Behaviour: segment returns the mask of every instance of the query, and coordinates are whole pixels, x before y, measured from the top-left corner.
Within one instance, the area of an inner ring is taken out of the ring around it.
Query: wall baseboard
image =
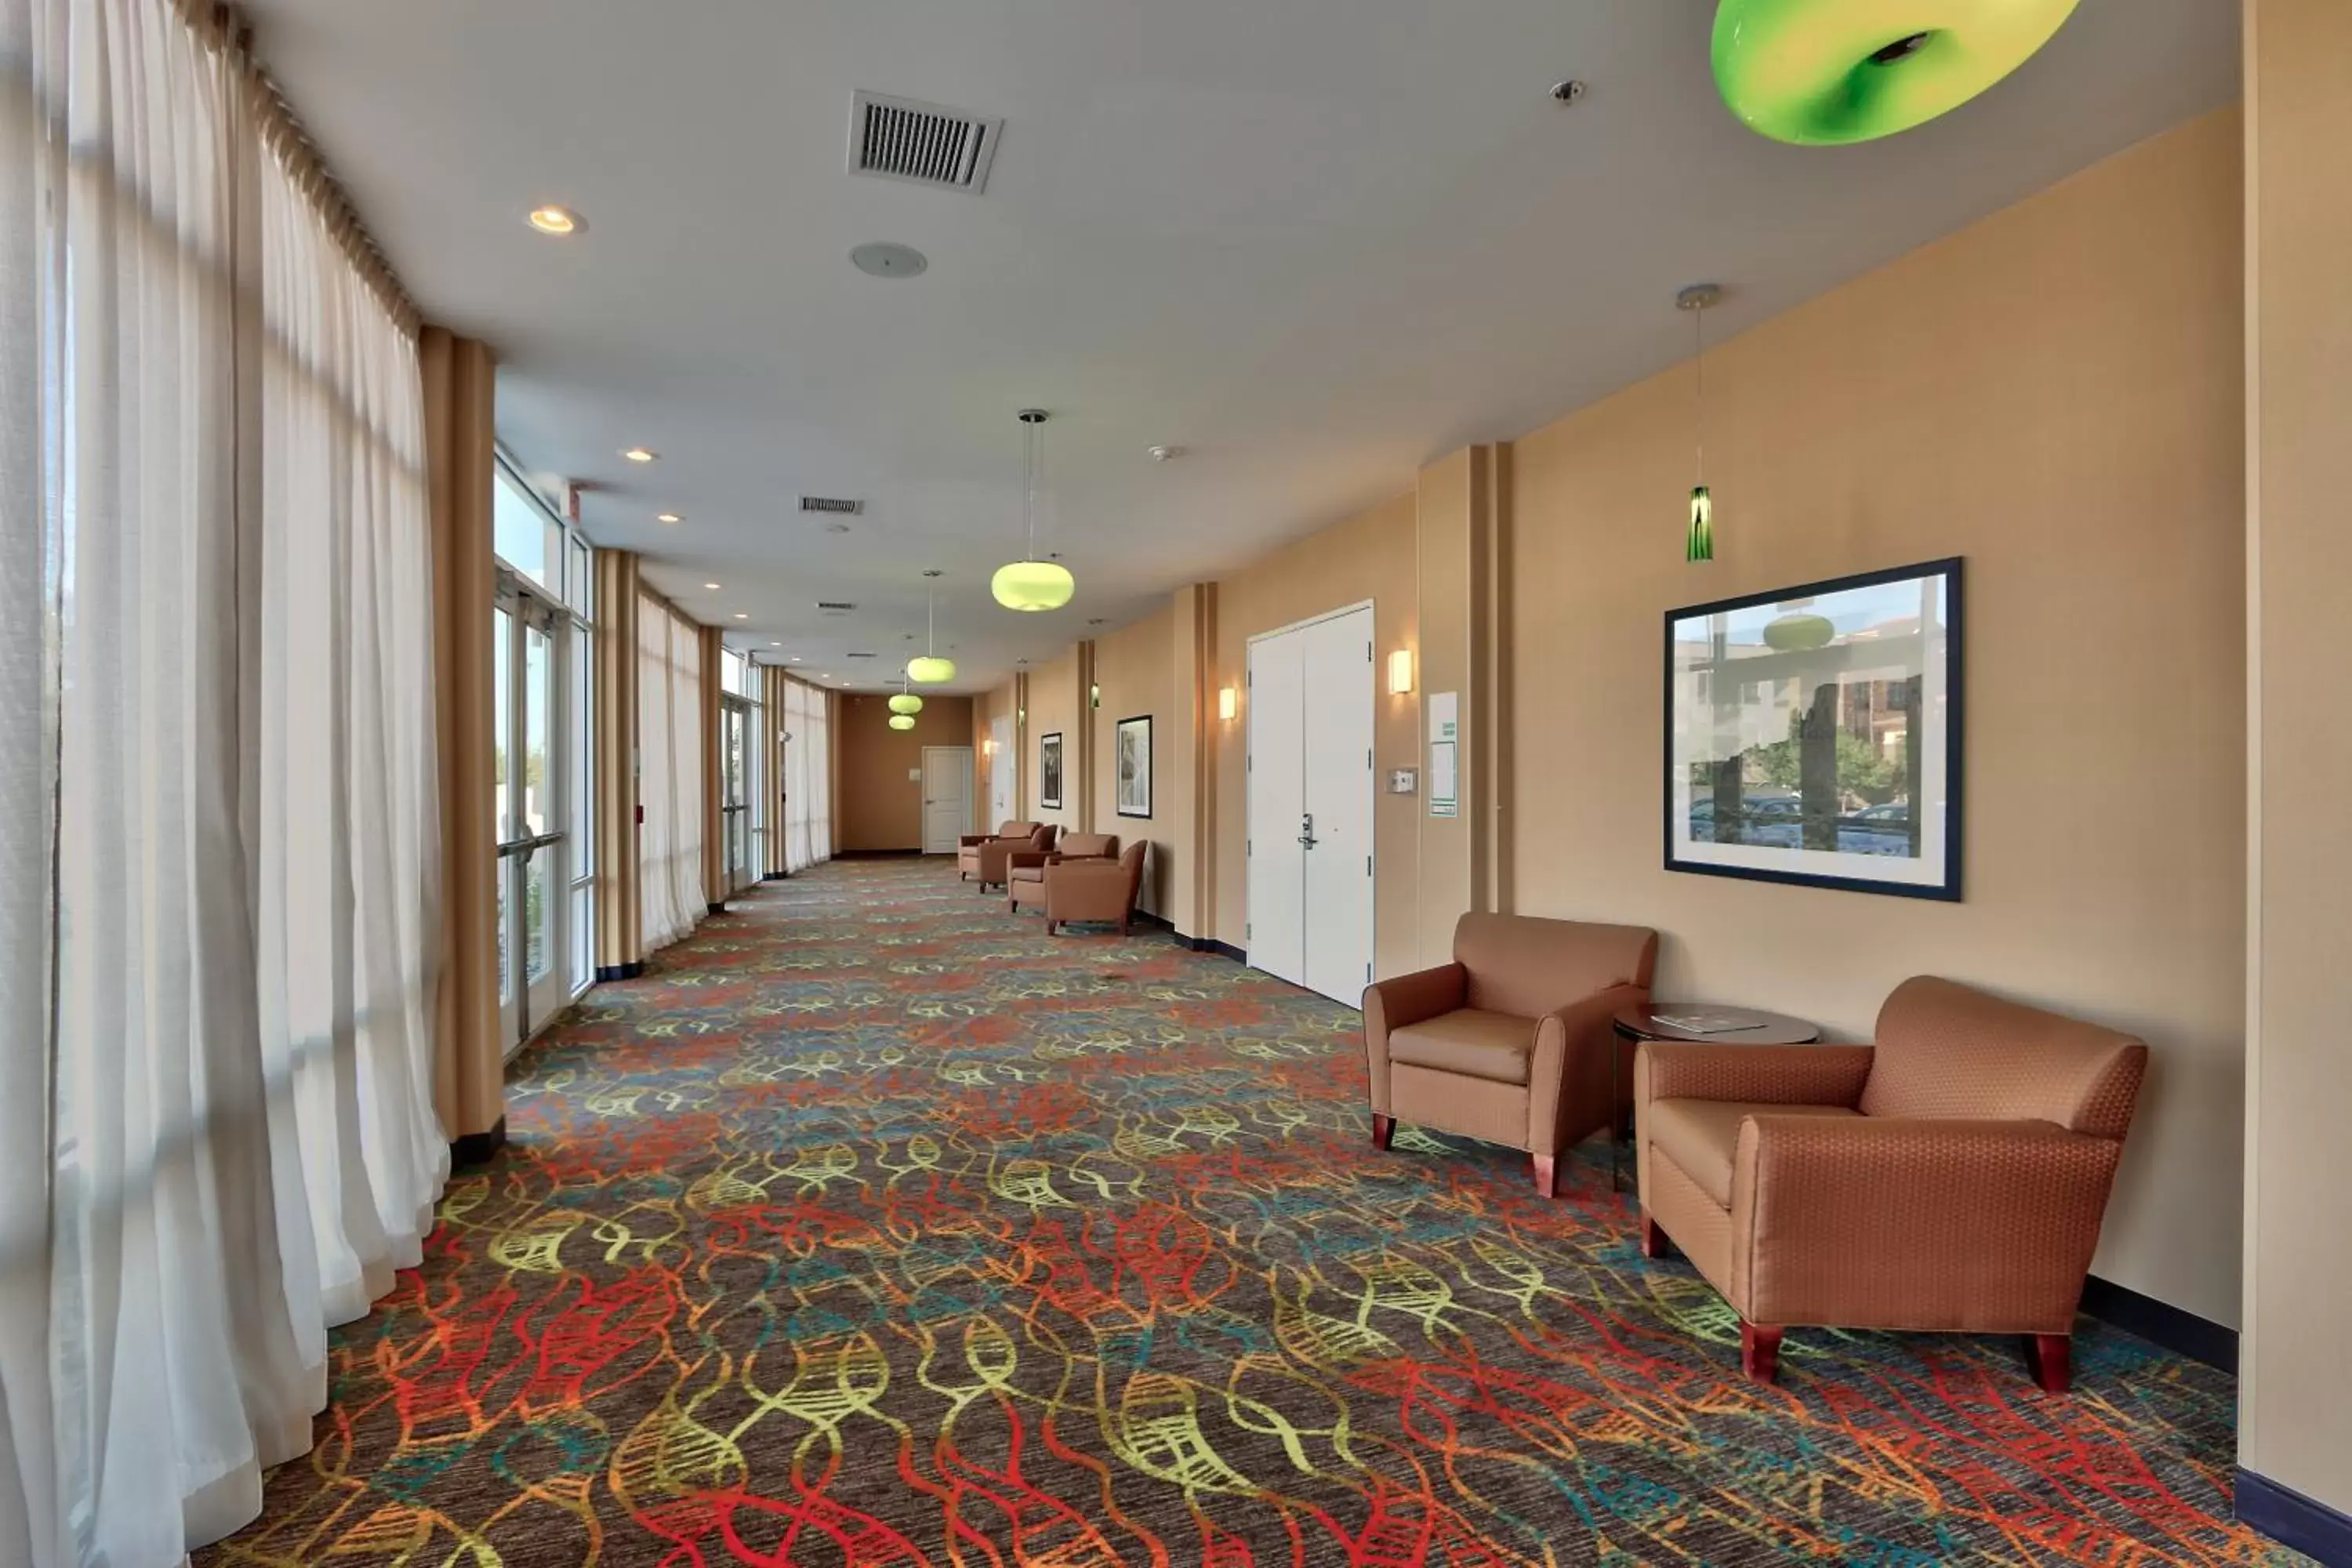
[[[2190,1359],[2234,1373],[2238,1365],[2238,1332],[2228,1327],[2094,1275],[2086,1279],[2080,1305],[2083,1312]]]
[[[764,873],[761,880],[765,881],[781,881],[789,879],[790,873]]]
[[[2352,1568],[2352,1516],[2242,1467],[2235,1473],[2236,1513],[2242,1523],[2333,1568]]]
[[[595,982],[604,984],[631,980],[641,976],[646,973],[646,965],[642,960],[614,966],[598,966],[594,974]]]
[[[1171,929],[1175,942],[1195,952],[1218,954],[1241,963],[1246,963],[1245,950],[1214,939],[1194,937],[1174,931],[1171,924]]]
[[[728,912],[726,904],[722,901],[708,902],[707,909],[709,915],[720,915]]]
[[[849,860],[923,857],[926,852],[919,848],[899,848],[896,849],[866,849],[836,851],[831,858],[836,860]]]
[[[461,1167],[483,1163],[494,1157],[508,1143],[508,1123],[502,1116],[493,1128],[486,1131],[462,1135],[449,1144],[453,1167]]]

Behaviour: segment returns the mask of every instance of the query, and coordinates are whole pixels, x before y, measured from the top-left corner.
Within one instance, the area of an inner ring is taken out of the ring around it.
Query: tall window
[[[642,930],[648,953],[689,933],[705,910],[700,647],[698,628],[655,595],[645,595],[639,605],[639,802],[644,816],[639,834]]]

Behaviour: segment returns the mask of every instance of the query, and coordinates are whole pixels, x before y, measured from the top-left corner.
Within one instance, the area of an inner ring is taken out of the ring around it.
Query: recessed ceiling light
[[[663,512],[656,515],[656,521],[665,524],[675,525],[682,522],[682,516],[674,512]]]
[[[848,254],[853,265],[868,275],[887,279],[908,279],[921,275],[928,268],[928,258],[911,247],[892,242],[873,242],[856,247]]]
[[[748,613],[736,613],[734,618],[740,620],[748,620],[750,617]]]
[[[708,582],[704,585],[707,590],[713,591],[719,591],[721,587],[721,584],[715,582]]]
[[[653,450],[640,447],[634,447],[621,450],[620,454],[627,460],[636,463],[648,464],[657,460],[659,455]]]
[[[781,647],[781,641],[771,640],[769,646],[772,647]]]
[[[578,215],[561,205],[546,205],[535,208],[527,216],[530,225],[541,233],[557,237],[568,237],[582,231],[587,226]]]

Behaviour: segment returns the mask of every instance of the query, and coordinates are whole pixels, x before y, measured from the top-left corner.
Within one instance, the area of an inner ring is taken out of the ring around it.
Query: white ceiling
[[[1717,335],[1784,309],[2236,95],[2236,0],[2090,0],[2040,58],[1976,104],[1909,135],[1847,150],[1792,150],[1751,136],[1720,107],[1708,71],[1708,0],[252,0],[263,52],[427,314],[498,349],[500,437],[531,469],[593,484],[583,521],[597,542],[644,550],[648,578],[737,642],[872,685],[921,628],[923,567],[945,568],[939,624],[972,691],[1196,580],[1407,488],[1418,465],[1466,441],[1512,437],[1674,362],[1690,342],[1672,295],[1696,279],[1727,286]],[[850,98],[858,88],[929,100],[1006,121],[989,189],[979,197],[845,174]],[[989,572],[1018,553],[1020,406],[1049,407],[1047,538],[1078,576],[1078,599],[1049,616],[1004,613],[987,595]],[[846,251],[869,239],[911,243],[932,262],[921,279],[884,282],[853,270]],[[801,492],[863,498],[866,513],[840,536],[795,510]],[[591,227],[559,242],[521,221],[539,202],[569,204]],[[1570,75],[1591,83],[1583,102],[1562,108],[1548,89]],[[856,601],[854,618],[820,618],[818,598]],[[650,468],[616,457],[634,443],[664,454]],[[1173,464],[1147,458],[1158,442],[1192,448]]]

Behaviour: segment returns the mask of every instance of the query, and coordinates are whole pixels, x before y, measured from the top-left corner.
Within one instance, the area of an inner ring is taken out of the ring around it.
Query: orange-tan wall
[[[2154,1057],[2095,1268],[2103,1277],[2227,1324],[2237,1321],[2243,972],[2243,574],[2239,122],[2231,110],[2177,130],[1708,352],[1708,473],[1717,499],[1716,563],[1685,564],[1681,499],[1690,481],[1692,409],[1686,367],[1636,385],[1515,444],[1515,900],[1521,912],[1647,923],[1664,932],[1660,994],[1774,1008],[1820,1021],[1834,1037],[1868,1038],[1883,997],[1906,975],[1937,973],[2145,1034]],[[1667,873],[1661,868],[1662,611],[1683,605],[1949,555],[1966,558],[1966,901],[1950,905]]]
[[[1175,678],[1172,611],[1166,607],[1094,643],[1094,682],[1100,688],[1100,706],[1092,710],[1094,775],[1092,783],[1094,831],[1119,835],[1123,846],[1141,838],[1151,844],[1139,906],[1149,912],[1166,915],[1171,859],[1175,852],[1171,795],[1173,781],[1168,763],[1177,717],[1174,706]],[[1118,812],[1116,731],[1120,721],[1139,716],[1152,719],[1153,764],[1152,815],[1143,818],[1122,816]]]
[[[845,694],[835,697],[828,739],[838,762],[835,799],[836,853],[920,850],[923,838],[921,771],[924,747],[971,745],[972,699],[929,695],[913,730],[891,731],[887,695]]]
[[[1375,642],[1382,665],[1390,649],[1417,645],[1416,565],[1419,547],[1416,496],[1412,492],[1282,549],[1218,583],[1215,669],[1211,689],[1230,686],[1242,692],[1238,717],[1220,729],[1215,768],[1215,918],[1211,930],[1189,933],[1246,948],[1246,647],[1250,637],[1369,600],[1374,605]],[[1415,847],[1420,798],[1376,795],[1374,833],[1376,868],[1375,968],[1382,977],[1418,968],[1421,946]],[[1417,766],[1419,713],[1416,696],[1390,696],[1382,683],[1375,705],[1375,764],[1381,779],[1392,768]]]
[[[2352,1144],[2344,1126],[2352,1098],[2352,816],[2345,810],[2345,781],[2352,776],[2352,729],[2343,718],[2343,647],[2352,622],[2344,606],[2346,442],[2352,426],[2352,8],[2340,0],[2249,0],[2247,20],[2250,522],[2253,794],[2244,1284],[2247,1309],[2241,1366],[2240,1459],[2246,1468],[2342,1513],[2352,1513]]]
[[[1079,687],[1082,645],[1073,645],[1055,659],[1032,665],[1026,679],[1027,723],[1016,740],[1023,752],[1024,787],[1022,816],[1040,822],[1056,824],[1066,831],[1085,831],[1084,773],[1080,736],[1082,708]],[[1045,736],[1057,733],[1063,737],[1061,806],[1052,808],[1044,804],[1040,757]]]

